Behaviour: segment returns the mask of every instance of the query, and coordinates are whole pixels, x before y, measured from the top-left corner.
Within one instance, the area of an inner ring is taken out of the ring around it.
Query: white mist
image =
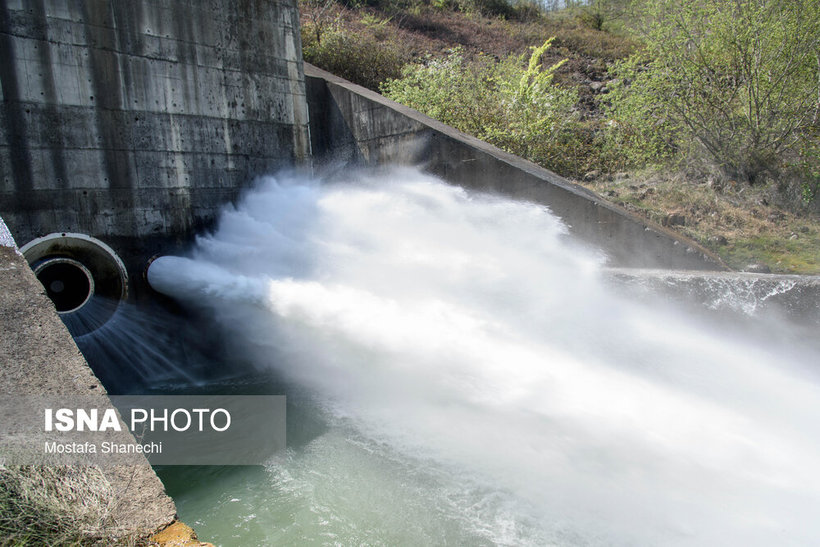
[[[292,451],[271,464],[264,487],[248,496],[256,536],[238,544],[311,540],[347,543],[641,544],[759,545],[820,543],[820,386],[804,369],[820,360],[815,350],[738,339],[662,305],[635,304],[609,291],[602,279],[603,256],[572,242],[561,222],[542,206],[465,192],[414,170],[396,169],[322,184],[298,177],[267,178],[222,216],[216,233],[199,238],[191,258],[164,257],[151,265],[150,281],[159,291],[211,309],[236,342],[261,367],[274,367],[322,403],[331,429],[302,451]],[[288,507],[261,524],[265,504]],[[398,525],[396,513],[422,522]]]

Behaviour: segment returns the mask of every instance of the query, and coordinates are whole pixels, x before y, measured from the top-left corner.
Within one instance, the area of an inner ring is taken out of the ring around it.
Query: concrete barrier
[[[54,305],[45,294],[43,287],[18,251],[0,218],[0,334],[0,389],[5,397],[36,396],[56,400],[75,397],[106,397],[105,389],[90,369],[56,312]],[[162,484],[145,458],[141,456],[144,461],[141,465],[111,466],[101,469],[116,495],[110,516],[112,537],[131,538],[135,536],[146,537],[169,525],[175,519],[176,509],[172,500],[166,495]]]
[[[611,269],[605,272],[607,278],[615,288],[627,290],[631,295],[637,297],[657,295],[685,304],[698,305],[709,310],[749,316],[775,315],[812,329],[820,328],[820,276],[788,275],[723,272],[708,272],[636,269]]]

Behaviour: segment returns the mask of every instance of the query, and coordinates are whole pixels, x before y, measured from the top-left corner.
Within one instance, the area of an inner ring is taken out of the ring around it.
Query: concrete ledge
[[[306,63],[305,70],[313,154],[315,159],[370,165],[388,164],[417,165],[449,182],[463,187],[541,203],[547,206],[567,224],[573,234],[605,251],[612,266],[693,270],[728,270],[719,258],[695,242],[635,216],[591,192],[533,163],[503,151],[404,106]]]
[[[700,304],[711,310],[741,313],[749,316],[773,313],[804,325],[820,325],[820,276],[783,275],[722,272],[702,272],[641,269],[611,269],[606,272],[613,284],[630,289],[645,289],[683,302]]]
[[[26,395],[53,396],[83,396],[96,395],[106,397],[104,388],[89,367],[27,263],[9,238],[0,237],[0,390],[7,396]],[[111,511],[112,535],[124,537],[146,537],[165,527],[174,520],[176,512],[175,504],[165,493],[162,483],[146,460],[142,465],[113,466],[102,469],[115,494],[115,505]],[[0,218],[0,233],[5,232],[5,226]]]

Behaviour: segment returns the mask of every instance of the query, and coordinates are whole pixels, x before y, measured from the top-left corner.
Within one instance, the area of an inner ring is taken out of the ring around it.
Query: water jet
[[[225,210],[215,231],[199,238],[187,256],[157,258],[147,272],[154,288],[212,316],[234,350],[279,379],[286,393],[308,393],[310,413],[325,426],[257,472],[204,479],[186,475],[187,490],[168,480],[182,513],[196,515],[202,530],[219,538],[238,533],[256,543],[287,543],[298,537],[330,537],[342,544],[365,540],[415,544],[710,544],[726,537],[737,543],[766,545],[785,535],[799,543],[820,537],[820,530],[807,525],[820,502],[820,484],[813,477],[813,465],[820,455],[815,418],[820,408],[820,374],[810,366],[820,354],[818,344],[754,308],[738,305],[727,315],[696,314],[643,284],[641,297],[611,288],[625,272],[607,270],[605,253],[566,236],[568,228],[543,205],[456,188],[420,171],[400,168],[345,172],[323,181],[285,175],[267,178],[235,206]],[[714,296],[756,287],[749,276],[712,275],[725,288],[704,292],[707,310]],[[408,523],[389,519],[391,514],[411,515]],[[763,281],[759,300],[765,300],[771,285]],[[633,278],[653,279],[649,272],[633,272]]]

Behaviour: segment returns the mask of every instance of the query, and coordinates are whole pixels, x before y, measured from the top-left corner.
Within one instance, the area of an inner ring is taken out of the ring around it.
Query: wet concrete
[[[218,0],[207,2],[180,2],[176,0],[126,1],[0,0],[0,212],[20,245],[51,232],[79,232],[116,244],[122,238],[131,238],[126,245],[137,246],[141,238],[174,237],[188,239],[212,223],[220,207],[234,199],[260,175],[307,161],[310,156],[307,113],[302,71],[298,13],[294,1]],[[125,246],[115,251],[127,255]]]

